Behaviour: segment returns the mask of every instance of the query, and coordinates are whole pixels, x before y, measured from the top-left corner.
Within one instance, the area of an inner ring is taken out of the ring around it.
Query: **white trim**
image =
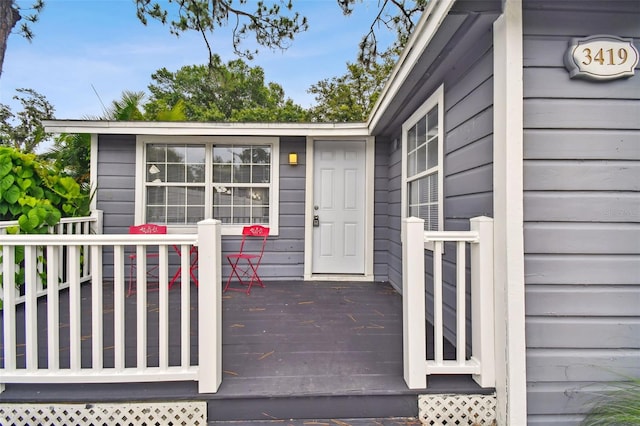
[[[409,75],[439,29],[456,0],[432,0],[429,3],[403,51],[383,90],[373,108],[368,118],[367,125],[369,130],[374,129],[395,97]]]
[[[320,137],[307,137],[306,144],[306,156],[305,209],[305,234],[303,279],[308,280],[357,281],[373,281],[374,277],[374,225],[375,161],[375,138],[370,136],[365,138],[347,137],[336,137],[332,138]],[[314,142],[320,140],[336,140],[348,142],[365,142],[365,220],[364,228],[365,238],[364,246],[365,255],[365,274],[341,275],[312,274],[313,247],[313,218],[314,212],[313,208],[314,168]]]
[[[494,23],[494,176],[494,225],[495,327],[495,347],[497,410],[497,424],[527,424],[527,414],[525,315],[525,304],[523,212],[523,59],[522,0],[503,1],[504,13]]]
[[[438,231],[444,231],[444,162],[444,110],[444,86],[442,83],[433,93],[402,125],[402,152],[401,177],[402,181],[401,188],[401,219],[406,218],[408,213],[407,208],[408,199],[407,188],[407,146],[406,135],[408,130],[412,127],[434,107],[438,106],[438,191]]]
[[[97,210],[97,196],[98,178],[98,134],[91,134],[90,137],[90,193],[93,197],[91,199],[90,204],[90,208],[92,211]]]
[[[124,121],[56,120],[44,120],[43,124],[48,133],[87,133],[110,134],[154,135],[209,136],[273,136],[277,137],[290,136],[310,136],[331,138],[336,137],[352,136],[366,137],[370,135],[366,123],[211,123],[189,122],[144,122],[140,121],[128,122]]]
[[[206,164],[211,166],[212,158],[210,144],[237,144],[268,145],[272,146],[271,159],[271,173],[269,213],[269,219],[270,235],[279,235],[279,222],[280,152],[279,148],[280,142],[279,137],[265,136],[254,136],[250,137],[244,136],[202,136],[136,135],[136,148],[135,203],[135,214],[134,219],[137,224],[145,222],[145,207],[146,203],[145,190],[145,171],[144,157],[145,153],[144,146],[149,143],[190,143],[207,144],[206,155]],[[179,233],[196,232],[196,224],[190,225],[183,225],[167,224],[168,232]],[[240,235],[244,225],[221,224],[222,235]],[[212,202],[210,191],[205,189],[205,219],[209,219],[212,213],[210,209]],[[211,174],[210,167],[205,167],[205,188],[208,188],[211,181]]]

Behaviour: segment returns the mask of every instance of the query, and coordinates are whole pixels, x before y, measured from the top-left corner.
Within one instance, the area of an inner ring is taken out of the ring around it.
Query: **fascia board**
[[[195,135],[206,136],[212,135],[221,136],[311,136],[318,137],[357,136],[361,137],[368,136],[368,129],[365,123],[207,123],[185,122],[144,122],[67,120],[48,120],[43,122],[46,132],[53,133],[129,134],[144,135],[172,135],[191,136]]]

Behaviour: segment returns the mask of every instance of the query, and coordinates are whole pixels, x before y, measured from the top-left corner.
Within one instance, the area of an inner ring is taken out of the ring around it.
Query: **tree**
[[[378,13],[360,44],[357,60],[352,63],[347,63],[347,70],[344,75],[322,80],[312,86],[308,91],[315,95],[316,104],[311,110],[312,121],[327,122],[341,122],[366,121],[397,61],[428,0],[385,0],[380,2]],[[396,31],[396,40],[380,52],[375,30],[383,26],[388,30]],[[350,15],[354,9],[354,5],[363,0],[337,0],[345,15]]]
[[[0,103],[0,145],[11,146],[23,152],[28,153],[34,152],[38,145],[50,136],[45,132],[42,121],[54,118],[54,108],[44,96],[34,90],[21,88],[16,90],[20,95],[15,95],[13,98],[22,104],[23,110],[15,114],[11,110],[9,106]]]
[[[233,6],[233,0],[168,0],[168,3],[149,0],[136,0],[137,16],[142,23],[146,25],[149,17],[165,24],[169,23],[171,33],[177,36],[186,31],[195,31],[201,34],[209,53],[209,61],[213,64],[214,56],[210,39],[216,27],[232,26],[233,46],[235,52],[240,56],[251,60],[258,50],[243,49],[239,46],[252,32],[258,45],[269,48],[286,49],[297,34],[305,31],[308,27],[306,18],[293,11],[293,1],[289,0],[286,3],[282,0],[269,6],[262,1],[258,1],[255,5],[255,11],[249,11],[246,0],[240,0],[238,8]]]
[[[218,55],[214,55],[209,66],[199,65],[185,66],[174,73],[164,68],[157,71],[151,76],[155,82],[148,86],[151,93],[150,100],[145,106],[145,114],[149,117],[156,117],[162,109],[173,108],[181,101],[184,106],[184,112],[187,121],[277,121],[298,122],[308,120],[308,114],[303,108],[293,103],[291,99],[286,98],[282,87],[275,83],[264,84],[264,70],[260,67],[250,67],[240,58],[224,64]]]
[[[7,43],[9,36],[19,21],[24,18],[25,22],[20,25],[19,33],[29,41],[33,39],[34,35],[29,25],[38,22],[39,15],[44,7],[44,0],[35,0],[31,7],[32,13],[28,14],[24,16],[20,13],[22,9],[18,6],[16,0],[0,0],[0,75],[2,74],[4,58],[6,51]]]
[[[430,0],[379,0],[379,12],[371,24],[368,32],[364,35],[359,44],[359,52],[357,61],[367,66],[376,62],[388,53],[388,51],[394,51],[399,52],[404,47],[416,24]],[[380,51],[376,31],[383,27],[396,33],[396,40],[394,44],[387,49]],[[364,0],[337,0],[338,4],[342,10],[344,15],[351,15],[354,10],[354,5]]]

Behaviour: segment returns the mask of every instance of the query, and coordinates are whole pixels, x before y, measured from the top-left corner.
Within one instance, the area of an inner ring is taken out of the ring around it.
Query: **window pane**
[[[167,218],[166,223],[182,224],[186,223],[185,206],[167,206]]]
[[[251,209],[248,205],[244,207],[235,207],[233,210],[233,223],[244,224],[251,224]]]
[[[187,187],[187,206],[204,206],[205,202],[205,187]]]
[[[428,113],[427,118],[428,135],[429,139],[438,135],[438,107],[436,106]]]
[[[427,118],[423,117],[417,122],[416,126],[416,146],[419,146],[424,143],[427,139],[426,119]]]
[[[231,164],[233,158],[233,154],[230,146],[213,146],[213,162],[217,164]]]
[[[152,182],[157,183],[166,181],[166,168],[164,164],[159,164],[151,163],[147,165],[147,182]]]
[[[270,147],[253,147],[253,163],[258,164],[271,164],[271,152]]]
[[[215,206],[213,212],[213,218],[217,219],[224,223],[231,223],[231,208],[229,207],[219,206]]]
[[[234,182],[241,183],[250,183],[251,181],[251,166],[247,166],[241,165],[243,166],[236,166],[234,169]]]
[[[408,155],[407,160],[407,176],[410,177],[416,174],[417,173],[416,166],[417,161],[416,160],[417,153],[418,152],[414,151]]]
[[[213,181],[217,183],[231,183],[231,165],[213,165]]]
[[[439,139],[435,138],[428,143],[427,164],[427,168],[429,169],[438,165],[438,140]]]
[[[147,187],[147,205],[164,205],[165,203],[166,188],[162,187]]]
[[[251,196],[254,205],[268,205],[269,203],[269,188],[253,188]]]
[[[178,205],[182,206],[185,205],[186,199],[185,187],[167,187],[167,205]]]
[[[417,163],[417,171],[415,172],[419,173],[422,172],[426,170],[427,156],[427,150],[425,145],[422,145],[417,151],[417,157],[416,155]]]
[[[157,162],[163,163],[166,162],[166,145],[162,144],[148,144],[147,147],[146,157],[148,163]]]
[[[146,214],[146,222],[151,223],[166,223],[165,208],[164,206],[159,207],[155,206],[148,206]]]
[[[186,151],[186,163],[199,164],[205,165],[205,145],[198,145],[194,146],[188,145],[185,147]]]
[[[416,134],[417,130],[415,125],[408,130],[407,135],[407,148],[408,152],[415,150],[416,146]]]
[[[262,166],[257,165],[253,166],[252,179],[252,183],[270,183],[270,166]]]
[[[172,163],[184,163],[186,155],[186,147],[183,145],[179,146],[167,145],[167,162]]]
[[[178,182],[182,183],[185,182],[185,177],[186,169],[185,165],[181,164],[167,164],[167,182]]]
[[[187,222],[190,223],[196,223],[204,219],[204,205],[202,206],[188,206],[187,209]]]
[[[187,182],[194,183],[205,183],[205,164],[191,164],[187,166]]]

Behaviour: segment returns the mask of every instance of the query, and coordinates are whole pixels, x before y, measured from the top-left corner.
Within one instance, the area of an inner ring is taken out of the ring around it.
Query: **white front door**
[[[365,141],[328,141],[316,140],[314,144],[313,232],[312,274],[363,274],[365,270],[365,200],[366,196],[365,183],[365,159],[366,145]]]

